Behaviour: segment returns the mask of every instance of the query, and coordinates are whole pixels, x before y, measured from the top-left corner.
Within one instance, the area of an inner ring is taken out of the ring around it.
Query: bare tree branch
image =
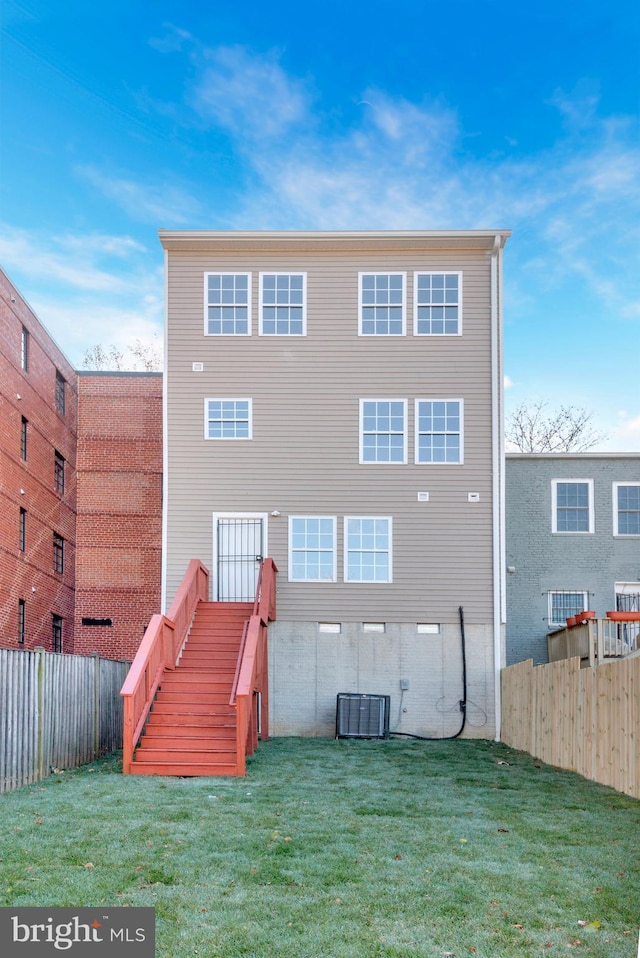
[[[154,336],[152,342],[142,342],[138,337],[124,352],[113,345],[106,346],[98,344],[85,351],[82,361],[82,368],[90,370],[135,371],[160,371],[163,365],[162,344],[158,337]]]
[[[597,432],[590,424],[593,414],[582,408],[571,406],[561,406],[555,411],[547,412],[548,403],[541,401],[530,403],[523,403],[506,418],[505,437],[508,445],[516,451],[532,453],[580,452],[588,450],[605,439],[607,435]]]

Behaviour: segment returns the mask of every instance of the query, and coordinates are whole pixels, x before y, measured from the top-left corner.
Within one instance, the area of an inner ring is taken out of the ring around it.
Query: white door
[[[215,593],[218,601],[250,602],[254,600],[259,570],[265,551],[265,539],[266,515],[214,515],[214,567],[216,571]]]

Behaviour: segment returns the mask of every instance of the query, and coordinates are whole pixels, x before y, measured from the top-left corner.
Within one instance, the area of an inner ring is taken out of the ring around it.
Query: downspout
[[[503,660],[502,625],[506,617],[504,590],[503,585],[505,574],[504,485],[504,447],[503,412],[504,388],[502,366],[502,335],[501,331],[502,309],[500,290],[501,274],[501,252],[504,238],[496,233],[491,254],[490,281],[492,402],[492,500],[493,524],[493,606],[494,660],[495,738],[496,742],[500,740],[501,724],[501,701],[500,676]]]
[[[168,418],[167,414],[168,404],[168,271],[168,251],[164,248],[164,349],[163,392],[163,466],[162,489],[162,533],[161,556],[161,609],[164,615],[167,607],[167,544],[168,532],[167,528],[168,522]]]

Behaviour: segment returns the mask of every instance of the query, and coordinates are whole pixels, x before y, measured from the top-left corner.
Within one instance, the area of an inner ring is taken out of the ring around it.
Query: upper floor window
[[[406,326],[405,321],[405,273],[386,273],[382,274],[360,273],[359,300],[360,326],[359,331],[361,335],[404,335]]]
[[[392,582],[392,521],[390,517],[345,517],[344,523],[345,559],[344,578],[345,582],[376,583]]]
[[[62,415],[65,415],[66,403],[66,382],[60,371],[56,370],[55,395],[55,402],[57,411]]]
[[[24,508],[20,508],[19,519],[19,548],[21,552],[26,552],[26,511]]]
[[[306,335],[306,273],[260,273],[260,333],[264,335],[288,335],[299,336]]]
[[[60,495],[64,495],[65,487],[65,459],[56,449],[55,453],[54,464],[54,487],[56,492]]]
[[[457,272],[444,272],[440,273],[414,273],[414,331],[416,335],[458,335],[461,331],[461,299],[462,295],[461,282],[462,274]]]
[[[416,400],[416,414],[415,459],[416,463],[448,463],[459,464],[463,463],[463,400],[428,400]]]
[[[21,335],[21,367],[26,373],[29,368],[29,342],[30,334],[26,327],[22,326]]]
[[[23,599],[18,599],[18,643],[22,645],[25,643],[26,627],[26,601]]]
[[[336,581],[336,517],[299,517],[291,516],[289,522],[289,581],[320,581],[332,582]]]
[[[613,482],[613,495],[614,509],[613,513],[614,529],[614,536],[640,536],[640,482]]]
[[[407,400],[360,400],[360,463],[407,463],[407,439],[406,424]]]
[[[252,439],[252,399],[216,398],[205,399],[205,439]]]
[[[557,533],[594,533],[593,487],[593,480],[552,480],[552,532]]]
[[[588,601],[587,592],[581,591],[550,591],[548,595],[548,624],[551,626],[565,626],[567,618],[572,617],[586,610]]]
[[[55,653],[62,653],[63,649],[63,620],[61,616],[54,614],[52,616],[52,651]]]
[[[247,273],[232,274],[228,273],[205,273],[205,300],[206,306],[205,335],[251,335],[251,312],[250,308],[251,274]]]
[[[64,571],[64,538],[55,532],[53,535],[53,567],[55,572],[62,574]]]
[[[20,448],[20,453],[22,461],[27,461],[28,443],[28,421],[23,415],[21,419]]]

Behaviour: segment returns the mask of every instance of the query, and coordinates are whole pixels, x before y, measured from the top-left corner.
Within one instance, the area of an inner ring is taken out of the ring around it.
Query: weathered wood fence
[[[87,763],[99,756],[122,746],[123,714],[120,690],[130,663],[101,659],[97,655],[85,656],[46,653],[40,650],[16,650],[0,649],[0,793],[45,778],[52,768],[67,768]]]
[[[501,740],[511,747],[525,751],[548,764],[577,772],[585,777],[640,799],[640,657],[634,656],[593,667],[581,668],[579,657],[534,667],[531,659],[503,669],[501,674],[502,696],[502,723]]]

